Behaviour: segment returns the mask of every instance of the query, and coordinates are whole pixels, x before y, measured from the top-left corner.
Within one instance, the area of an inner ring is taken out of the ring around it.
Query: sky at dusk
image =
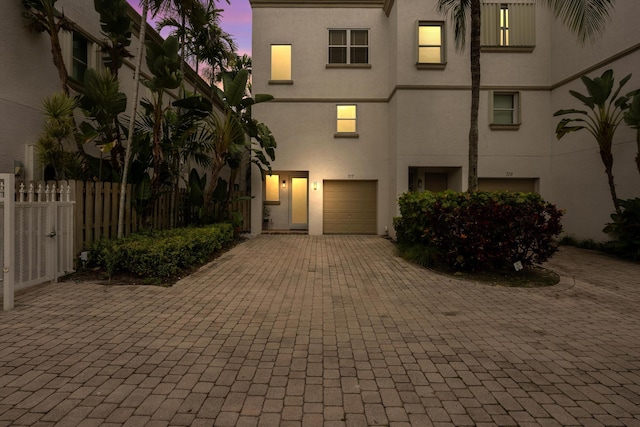
[[[231,0],[229,5],[225,0],[217,1],[216,8],[223,9],[221,22],[221,26],[223,30],[232,35],[238,47],[238,52],[240,55],[245,54],[251,55],[251,9],[249,0]],[[139,0],[126,0],[140,13]],[[166,37],[169,30],[164,30],[161,34]],[[152,24],[155,29],[155,24]]]

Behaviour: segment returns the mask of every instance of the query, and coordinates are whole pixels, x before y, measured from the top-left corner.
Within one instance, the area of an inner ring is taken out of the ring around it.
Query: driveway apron
[[[0,312],[0,425],[76,426],[111,425],[329,426],[530,425],[640,425],[640,266],[587,251],[565,247],[547,266],[563,276],[560,284],[550,288],[514,289],[461,281],[412,265],[397,257],[393,243],[378,236],[332,236],[266,235],[246,240],[171,288],[64,282],[44,285],[18,294],[14,311]]]

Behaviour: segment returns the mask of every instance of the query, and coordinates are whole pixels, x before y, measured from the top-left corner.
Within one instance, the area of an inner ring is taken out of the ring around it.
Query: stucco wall
[[[607,24],[605,32],[592,43],[581,45],[576,43],[576,37],[559,22],[554,22],[552,29],[553,44],[551,50],[553,65],[551,69],[551,83],[555,86],[551,96],[551,113],[561,109],[583,107],[581,103],[569,94],[569,90],[588,93],[578,76],[585,73],[592,78],[599,76],[607,69],[613,69],[616,80],[614,88],[623,77],[630,73],[635,74],[624,88],[623,93],[640,87],[640,73],[637,68],[640,63],[640,40],[634,30],[640,17],[640,2],[616,2],[612,21]],[[596,141],[586,130],[568,135],[556,142],[554,130],[560,118],[552,118],[550,129],[552,143],[551,148],[553,179],[553,201],[567,211],[563,223],[566,232],[580,238],[591,238],[597,240],[605,240],[609,237],[601,232],[614,209]],[[614,162],[614,174],[618,198],[640,197],[640,175],[634,165],[634,160],[637,150],[634,131],[622,124],[615,135],[613,148]]]

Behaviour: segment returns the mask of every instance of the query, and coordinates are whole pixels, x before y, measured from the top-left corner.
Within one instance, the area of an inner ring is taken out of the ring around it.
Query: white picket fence
[[[71,199],[71,189],[69,185],[30,184],[27,188],[22,183],[16,192],[14,175],[9,174],[0,174],[0,211],[3,218],[3,226],[0,230],[0,239],[3,243],[0,249],[0,257],[3,261],[2,277],[3,289],[3,304],[5,311],[14,308],[14,292],[39,283],[56,280],[62,276],[73,272],[74,256],[73,252],[74,234],[74,203]]]

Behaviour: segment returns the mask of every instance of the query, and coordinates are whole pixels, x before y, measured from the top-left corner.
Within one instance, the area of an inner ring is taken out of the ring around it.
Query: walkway
[[[562,284],[547,289],[509,289],[457,281],[414,266],[396,257],[392,243],[379,237],[274,235],[257,237],[239,245],[203,269],[170,288],[143,286],[109,286],[86,283],[49,284],[17,295],[15,311],[0,313],[0,426],[17,425],[61,426],[126,425],[350,426],[509,425],[640,425],[640,265],[613,260],[596,253],[566,247],[549,265],[564,276]]]

